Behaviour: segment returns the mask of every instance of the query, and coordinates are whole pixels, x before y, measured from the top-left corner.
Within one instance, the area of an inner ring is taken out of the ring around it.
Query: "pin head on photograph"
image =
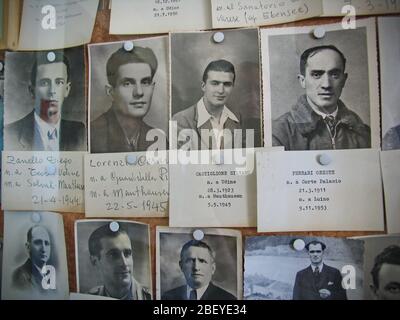
[[[224,40],[224,33],[222,32],[217,32],[213,34],[213,38],[214,42],[218,43],[222,43]]]
[[[48,52],[47,55],[47,60],[50,62],[54,62],[56,58],[56,56],[54,52]]]
[[[203,240],[204,236],[204,232],[202,230],[198,229],[194,231],[193,234],[193,238],[198,241],[199,241]]]
[[[119,228],[119,223],[115,221],[112,221],[109,225],[110,229],[112,232],[116,232],[118,231],[120,227]]]
[[[325,166],[325,165],[329,165],[332,161],[331,157],[327,154],[321,154],[317,156],[317,160],[319,164]]]
[[[40,213],[36,212],[34,212],[33,214],[32,212],[31,218],[32,222],[37,223],[39,223],[41,221],[41,217]]]
[[[315,38],[320,39],[321,39],[325,36],[325,32],[326,33],[324,28],[320,26],[316,27],[313,31],[313,34]]]
[[[126,160],[128,164],[132,165],[136,163],[137,157],[135,155],[129,154],[128,156],[127,154]]]
[[[297,251],[301,251],[305,248],[305,244],[304,240],[300,239],[296,239],[293,243],[293,248]]]
[[[126,41],[123,46],[124,50],[128,51],[128,52],[133,50],[134,46],[134,45],[132,41]]]

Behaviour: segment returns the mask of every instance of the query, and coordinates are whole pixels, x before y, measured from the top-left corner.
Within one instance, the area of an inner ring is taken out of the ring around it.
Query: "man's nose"
[[[55,94],[55,85],[54,83],[50,83],[49,85],[48,92],[49,97],[53,97]]]
[[[329,88],[331,85],[331,77],[330,79],[329,75],[325,74],[323,76],[322,74],[321,81],[321,87],[325,88]]]
[[[199,265],[197,261],[198,260],[194,260],[192,265],[192,269],[195,271],[197,271],[199,269]]]
[[[135,97],[139,97],[143,96],[143,88],[141,84],[138,84],[134,86],[133,92],[133,96]]]
[[[225,90],[224,84],[222,83],[221,83],[217,86],[217,90],[219,93],[223,93]]]

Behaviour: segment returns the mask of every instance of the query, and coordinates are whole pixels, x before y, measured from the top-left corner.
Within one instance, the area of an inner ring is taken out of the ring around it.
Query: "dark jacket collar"
[[[297,104],[293,106],[290,112],[301,134],[305,135],[310,133],[315,130],[318,126],[323,120],[322,117],[315,113],[307,101],[306,95],[302,95],[298,100]],[[338,106],[337,121],[353,130],[358,131],[364,130],[364,125],[356,115],[347,108],[341,100],[338,100]]]

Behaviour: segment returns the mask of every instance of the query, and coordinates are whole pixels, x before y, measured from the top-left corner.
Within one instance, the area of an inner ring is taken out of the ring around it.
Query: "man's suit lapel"
[[[108,128],[107,129],[108,135],[107,133],[108,145],[110,146],[115,150],[121,150],[118,152],[127,152],[132,151],[132,150],[126,139],[125,135],[118,121],[112,108],[111,107],[109,114]]]
[[[40,133],[34,124],[35,124],[34,114],[33,110],[26,119],[26,121],[22,124],[23,126],[21,130],[20,136],[19,139],[19,143],[23,146],[24,150],[32,150],[33,148],[34,141],[35,137],[38,137],[38,143],[39,141],[42,146],[42,142],[40,137]]]

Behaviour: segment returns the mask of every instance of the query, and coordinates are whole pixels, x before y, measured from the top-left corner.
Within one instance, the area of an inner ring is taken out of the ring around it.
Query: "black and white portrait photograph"
[[[75,225],[75,246],[77,281],[77,291],[81,293],[93,295],[94,300],[97,295],[122,300],[152,300],[149,225],[134,222],[115,220],[76,220]]]
[[[64,228],[62,216],[56,213],[48,212],[4,212],[4,246],[3,251],[4,257],[8,257],[3,261],[2,280],[2,299],[11,300],[29,299],[27,300],[55,299],[59,300],[68,299],[69,293],[68,273],[64,232]]]
[[[94,44],[88,46],[90,63],[89,79],[90,133],[90,153],[131,152],[154,150],[168,150],[168,112],[169,108],[168,89],[168,36],[159,37],[118,42]]]
[[[170,33],[171,83],[171,111],[170,138],[170,149],[194,150],[225,149],[262,146],[261,141],[260,65],[259,56],[259,44],[258,29],[242,29],[221,31],[174,33]]]
[[[242,240],[240,231],[224,229],[203,229],[181,228],[157,227],[156,265],[157,281],[157,299],[166,300],[234,300],[242,298]]]
[[[313,237],[269,236],[256,236],[246,238],[245,250],[244,299],[249,300],[359,300],[363,298],[363,242],[359,240],[350,240],[343,238]]]
[[[381,96],[382,128],[382,150],[389,150],[400,149],[400,17],[378,17],[378,25],[380,61]]]
[[[6,52],[7,67],[5,74],[4,149],[10,151],[87,151],[86,113],[85,94],[85,76],[84,53],[83,46],[69,49],[50,51],[28,52]]]
[[[391,235],[389,236],[376,236],[362,237],[356,238],[363,240],[365,249],[364,254],[364,299],[369,300],[400,300],[400,236]]]
[[[302,27],[267,29],[261,30],[261,49],[263,69],[264,128],[266,146],[282,146],[287,150],[313,150],[375,148],[380,146],[379,105],[375,19],[357,20],[357,29],[343,29],[342,24],[317,25]]]

